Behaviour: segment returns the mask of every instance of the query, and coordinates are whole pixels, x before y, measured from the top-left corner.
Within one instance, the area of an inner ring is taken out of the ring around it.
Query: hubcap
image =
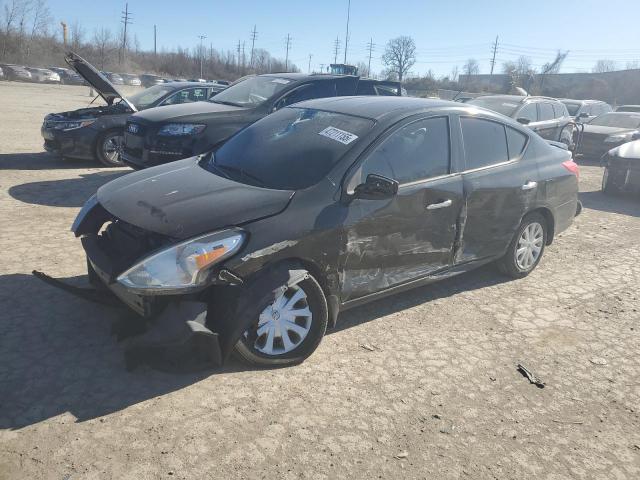
[[[120,158],[123,148],[123,136],[119,135],[114,135],[116,136],[111,136],[106,139],[103,145],[103,149],[104,155],[109,161],[114,162],[119,162]]]
[[[309,306],[307,296],[303,289],[297,285],[288,288],[269,305],[265,308],[259,316],[258,323],[254,331],[248,330],[244,335],[245,339],[253,341],[253,345],[256,350],[266,355],[275,356],[289,353],[300,345],[304,340],[309,332],[312,321],[312,313]]]
[[[524,271],[529,270],[535,264],[539,257],[543,247],[544,235],[543,226],[536,222],[533,222],[526,226],[518,240],[516,252],[516,263],[519,268]]]

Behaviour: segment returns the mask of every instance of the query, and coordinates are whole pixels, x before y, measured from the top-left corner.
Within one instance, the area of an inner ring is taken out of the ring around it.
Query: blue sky
[[[448,74],[454,66],[462,66],[469,57],[479,60],[482,73],[488,73],[492,43],[499,34],[498,66],[523,54],[532,58],[533,64],[538,66],[553,58],[557,49],[570,50],[562,71],[589,71],[599,58],[615,59],[622,69],[630,61],[640,61],[640,0],[563,0],[537,0],[525,2],[489,0],[485,1],[369,0],[352,0],[348,62],[367,61],[366,43],[372,39],[376,46],[373,53],[372,70],[382,69],[380,58],[387,40],[400,35],[410,35],[417,44],[417,62],[411,72],[420,75],[430,69],[439,75]],[[337,36],[344,48],[347,0],[270,0],[254,1],[182,0],[129,0],[134,24],[128,28],[138,37],[142,49],[153,49],[153,24],[158,27],[158,48],[193,47],[198,44],[198,34],[207,35],[205,43],[219,49],[235,49],[238,40],[246,41],[246,49],[250,48],[250,33],[255,23],[257,30],[256,47],[265,48],[274,56],[285,58],[285,35],[290,34],[292,39],[290,58],[305,72],[310,53],[312,69],[333,61],[333,42]],[[77,19],[91,37],[94,29],[104,26],[115,32],[119,29],[120,11],[124,9],[125,1],[86,1],[81,4],[76,0],[47,0],[55,21],[64,20],[70,24]]]

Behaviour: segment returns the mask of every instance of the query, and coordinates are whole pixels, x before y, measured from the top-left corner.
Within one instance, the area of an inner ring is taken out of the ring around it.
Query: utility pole
[[[288,62],[289,52],[291,41],[291,39],[290,34],[287,34],[286,41],[286,52],[285,67],[285,71],[288,71]]]
[[[157,56],[157,28],[155,24],[154,25],[154,55]]]
[[[369,52],[368,68],[367,75],[367,76],[371,77],[371,66],[372,52],[375,47],[375,45],[372,40],[372,37],[370,41],[367,45],[367,48]]]
[[[252,40],[251,49],[250,64],[250,68],[253,68],[254,57],[254,53],[255,41],[257,36],[256,25],[254,25],[254,27],[251,33],[251,42]]]
[[[121,64],[125,59],[126,54],[127,36],[127,26],[132,23],[131,20],[131,15],[128,10],[128,3],[125,3],[125,11],[121,11],[122,17],[120,22],[124,24],[123,37],[122,47]]]
[[[338,63],[337,62],[337,58],[339,51],[340,45],[340,41],[338,37],[337,36],[334,42],[334,64]]]
[[[348,63],[347,62],[347,51],[348,47],[349,31],[350,10],[350,4],[351,0],[348,0],[347,24],[346,27],[345,43],[344,54],[344,64]]]
[[[244,74],[246,62],[245,49],[245,41],[243,41],[242,44],[242,70]]]
[[[493,54],[491,62],[491,69],[490,74],[493,75],[495,63],[496,54],[498,46],[498,41],[499,37],[497,35],[496,38],[494,45],[493,43]]]
[[[240,64],[241,43],[241,40],[238,40],[237,49],[237,64],[238,72],[241,73]]]
[[[311,60],[313,55],[311,54],[309,54],[308,72],[309,73],[311,73]]]
[[[203,40],[208,37],[205,36],[207,35],[197,35],[200,40],[200,77],[198,78],[203,78],[203,59],[204,55],[203,44]]]
[[[325,64],[323,63],[321,63],[320,66],[320,73],[324,73],[324,68]]]

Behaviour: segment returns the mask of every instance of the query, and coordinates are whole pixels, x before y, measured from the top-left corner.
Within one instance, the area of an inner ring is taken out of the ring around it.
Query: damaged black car
[[[123,133],[127,119],[135,112],[155,107],[205,101],[226,87],[215,84],[205,84],[197,82],[186,82],[157,85],[126,97],[115,87],[111,81],[78,55],[70,52],[65,58],[68,64],[94,88],[107,105],[91,106],[72,111],[49,114],[45,116],[41,130],[45,150],[67,158],[90,160],[96,159],[105,166],[116,167],[124,165],[120,158],[123,140]]]
[[[345,97],[309,101],[283,108],[239,132],[213,152],[125,175],[101,187],[82,209],[71,228],[86,251],[90,279],[98,291],[114,296],[142,317],[184,325],[194,342],[207,349],[213,362],[221,363],[233,351],[250,364],[260,366],[290,365],[301,362],[317,348],[328,327],[335,325],[339,312],[375,299],[455,275],[494,261],[503,272],[517,279],[526,276],[539,264],[546,246],[571,224],[578,211],[578,169],[566,148],[547,142],[516,122],[490,111],[453,102],[397,97]]]
[[[616,194],[625,192],[638,194],[640,191],[640,140],[628,142],[610,150],[602,157],[601,163],[604,168],[602,183],[602,191],[606,194]]]

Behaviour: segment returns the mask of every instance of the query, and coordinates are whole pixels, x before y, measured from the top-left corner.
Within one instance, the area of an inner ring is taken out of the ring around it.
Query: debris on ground
[[[539,388],[545,388],[545,383],[526,367],[522,364],[518,362],[517,368],[522,374],[524,376],[530,381],[530,383],[535,385]]]
[[[364,344],[360,344],[360,347],[366,350],[371,351],[375,351],[376,349],[376,348],[369,344],[365,343]]]
[[[553,419],[552,421],[555,423],[564,424],[566,424],[581,425],[585,423],[582,421],[563,420],[561,420]]]
[[[409,455],[407,451],[402,451],[400,452],[393,457],[396,459],[404,459],[408,458],[408,454]]]
[[[603,358],[592,358],[589,360],[592,364],[596,365],[600,365],[602,366],[607,365],[607,360]]]

